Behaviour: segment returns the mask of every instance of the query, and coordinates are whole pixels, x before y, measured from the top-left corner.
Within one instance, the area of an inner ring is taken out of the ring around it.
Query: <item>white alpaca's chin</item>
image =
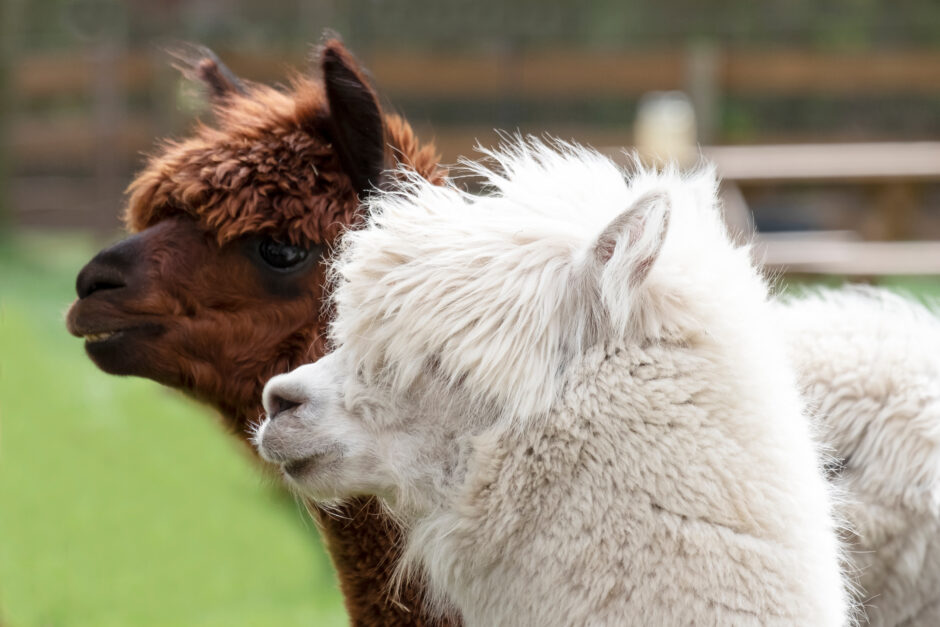
[[[299,476],[293,475],[284,470],[287,485],[297,494],[317,502],[330,502],[344,499],[350,496],[343,491],[337,489],[339,484],[334,477],[330,477],[328,473],[306,472]]]

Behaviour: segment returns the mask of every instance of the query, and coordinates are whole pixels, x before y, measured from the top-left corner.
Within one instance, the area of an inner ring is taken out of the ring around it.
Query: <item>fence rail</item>
[[[434,54],[411,52],[388,52],[361,55],[382,89],[391,94],[407,94],[421,98],[482,97],[502,96],[509,93],[525,97],[636,95],[652,90],[686,88],[694,56],[703,53],[694,47],[690,52],[661,51],[644,52],[539,51],[480,54]],[[879,93],[937,94],[940,90],[940,51],[900,51],[853,53],[731,50],[711,52],[715,84],[725,91],[751,93],[808,93],[848,95]],[[12,74],[13,89],[24,98],[90,94],[98,66],[94,53],[40,53],[18,59]],[[238,51],[218,51],[235,72],[258,81],[282,81],[286,67],[303,68],[308,64],[302,55],[245,54]],[[167,55],[132,51],[120,58],[114,77],[122,90],[129,92],[151,89],[154,77],[168,62]]]
[[[555,100],[576,99],[587,102],[604,97],[633,98],[653,90],[686,89],[704,108],[721,93],[786,95],[891,93],[940,96],[940,52],[913,51],[847,54],[782,51],[716,50],[691,48],[686,52],[624,52],[546,51],[482,54],[435,54],[400,52],[365,54],[364,58],[382,92],[392,102],[403,98],[413,101],[469,99],[497,102],[508,99]],[[29,170],[66,161],[73,166],[95,157],[98,142],[93,119],[101,119],[95,110],[115,103],[100,103],[102,92],[120,94],[120,113],[109,138],[122,161],[134,163],[139,152],[150,147],[153,137],[168,131],[164,120],[173,117],[173,93],[176,87],[167,54],[134,50],[104,57],[94,50],[82,53],[45,53],[19,57],[11,69],[10,83],[16,101],[9,126],[15,170]],[[262,82],[282,82],[288,68],[305,68],[304,56],[249,54],[237,51],[222,51],[221,55],[237,74]],[[473,135],[488,137],[490,129],[447,126],[431,129],[444,148],[447,161],[471,149]],[[600,144],[622,144],[630,121],[625,119],[614,128],[586,129],[592,141],[603,131],[618,133]],[[57,115],[33,104],[44,102],[70,102],[67,115]]]
[[[828,240],[798,234],[794,237],[780,238],[765,235],[757,238],[754,244],[754,256],[764,267],[775,272],[805,274],[840,275],[854,277],[871,277],[897,275],[940,275],[940,241],[878,242]]]
[[[685,89],[699,110],[715,112],[715,104],[724,94],[778,97],[891,95],[940,98],[940,51],[904,51],[841,53],[778,50],[762,51],[693,47],[683,50],[610,52],[569,50],[444,54],[405,52],[367,52],[361,57],[389,102],[591,102],[598,99],[632,99],[654,90]],[[178,82],[168,55],[158,52],[110,48],[81,52],[33,54],[17,57],[8,74],[14,105],[7,125],[11,176],[9,195],[20,221],[67,226],[90,225],[115,226],[124,182],[159,138],[180,129],[173,121],[189,116],[176,110]],[[718,163],[719,173],[743,187],[813,182],[865,183],[887,237],[909,237],[911,206],[920,200],[913,187],[939,180],[940,143],[823,146],[710,147],[704,152]],[[936,246],[867,247],[867,243],[846,243],[824,253],[827,243],[811,242],[806,246],[767,240],[766,259],[771,268],[873,274],[879,264],[889,272],[902,269],[940,272]],[[291,68],[306,72],[310,65],[302,54],[248,54],[238,50],[217,51],[240,77],[265,83],[283,82]],[[431,126],[414,119],[420,137],[434,141],[448,163],[471,151],[477,139],[486,145],[497,140],[490,126],[441,124]],[[615,125],[580,125],[551,128],[552,133],[598,146],[631,145],[630,120],[626,118]]]

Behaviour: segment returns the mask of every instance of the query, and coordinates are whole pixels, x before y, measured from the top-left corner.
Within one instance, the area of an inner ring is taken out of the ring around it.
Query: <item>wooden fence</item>
[[[720,101],[726,95],[850,97],[886,94],[940,99],[940,51],[898,51],[853,54],[778,50],[725,50],[707,47],[648,52],[506,51],[489,54],[451,54],[373,51],[361,55],[386,101],[437,102],[589,102],[595,99],[635,99],[648,91],[682,89],[689,94],[699,114],[703,138],[713,135]],[[156,139],[182,131],[192,114],[179,108],[179,80],[164,52],[130,50],[106,44],[89,51],[19,56],[12,65],[9,79],[14,103],[8,125],[11,183],[9,192],[17,221],[34,224],[112,226],[121,203],[121,190],[141,161],[141,153],[152,148]],[[434,140],[448,162],[470,151],[476,140],[489,144],[496,139],[491,126],[413,119],[420,136]],[[283,81],[291,67],[303,71],[309,65],[302,55],[258,55],[220,49],[219,54],[236,73],[248,79],[270,83]],[[521,130],[546,131],[600,146],[629,145],[632,141],[627,110],[621,123],[606,126],[587,123]]]

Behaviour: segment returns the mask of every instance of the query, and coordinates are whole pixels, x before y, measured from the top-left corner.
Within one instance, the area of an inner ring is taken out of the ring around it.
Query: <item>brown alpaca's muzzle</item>
[[[77,299],[68,310],[66,324],[70,333],[85,340],[86,353],[103,371],[114,374],[150,376],[143,358],[147,352],[142,345],[160,336],[165,329],[153,317],[133,311],[135,302],[143,291],[146,283],[146,270],[143,265],[146,235],[137,234],[101,251],[79,273],[76,282]]]

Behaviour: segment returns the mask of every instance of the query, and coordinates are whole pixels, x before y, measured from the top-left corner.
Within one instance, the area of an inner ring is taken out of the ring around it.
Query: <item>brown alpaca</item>
[[[381,171],[400,161],[434,182],[444,179],[432,146],[420,147],[408,124],[398,116],[382,114],[376,96],[353,58],[338,41],[330,40],[320,49],[321,80],[295,78],[285,93],[260,85],[244,86],[210,54],[188,69],[208,85],[217,122],[214,126],[200,125],[190,139],[167,143],[132,184],[125,220],[135,235],[99,253],[77,276],[78,297],[66,319],[70,332],[86,339],[86,352],[99,367],[110,374],[142,376],[185,391],[219,409],[228,427],[244,442],[262,412],[261,391],[268,378],[321,357],[325,353],[324,261],[341,231],[355,220],[359,196],[380,183]],[[359,625],[441,625],[423,611],[419,584],[406,585],[396,601],[388,598],[388,583],[395,561],[398,531],[372,500],[361,499],[330,515],[312,506],[334,562],[352,623]]]

